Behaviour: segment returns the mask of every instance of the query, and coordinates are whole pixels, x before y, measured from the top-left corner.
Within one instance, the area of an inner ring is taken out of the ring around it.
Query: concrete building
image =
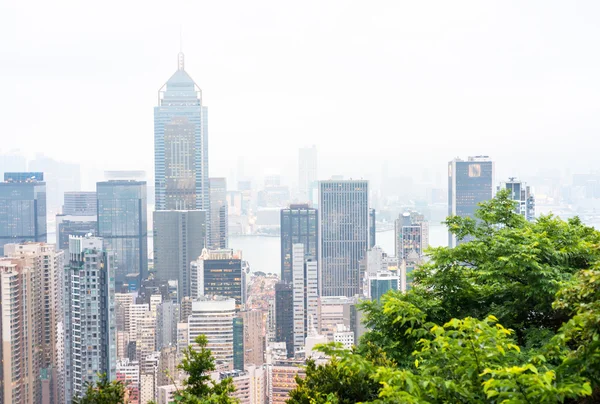
[[[459,158],[456,158],[448,163],[448,215],[474,218],[475,213],[478,208],[478,204],[493,198],[494,171],[494,164],[488,156],[471,156],[466,161]],[[462,240],[457,240],[453,234],[449,233],[448,243],[449,247],[454,247]]]
[[[296,376],[305,377],[305,370],[302,368],[303,362],[288,360],[276,360],[269,367],[269,396],[271,404],[285,404],[289,398],[289,394],[297,385],[295,380]]]
[[[390,290],[401,290],[400,274],[400,270],[395,271],[383,270],[376,273],[367,273],[365,282],[366,284],[364,296],[369,300],[380,301],[382,296]]]
[[[155,191],[155,202],[156,210],[203,210],[207,212],[207,223],[210,223],[210,210],[208,164],[208,110],[202,103],[202,91],[184,69],[184,53],[179,53],[177,70],[159,90],[158,105],[154,109]]]
[[[302,350],[304,346],[305,340],[310,331],[309,322],[313,321],[318,324],[318,269],[316,259],[306,258],[303,244],[294,244],[292,256],[293,281],[292,285],[293,289],[293,330],[294,352],[298,352]]]
[[[49,399],[58,400],[64,396],[64,387],[63,373],[59,366],[64,366],[64,349],[62,329],[63,323],[62,278],[64,263],[64,253],[56,250],[54,244],[38,243],[25,243],[23,244],[9,244],[5,245],[4,253],[6,257],[13,259],[22,259],[25,266],[32,269],[35,274],[33,288],[29,291],[34,299],[36,315],[41,315],[40,321],[27,326],[32,327],[38,327],[41,339],[37,346],[41,353],[41,361],[39,365],[45,376],[44,380],[48,388]]]
[[[103,249],[103,242],[101,238],[89,237],[82,238],[71,236],[69,248],[69,261],[65,268],[64,280],[65,338],[66,399],[69,403],[73,396],[83,394],[86,382],[95,382],[101,373],[106,373],[109,380],[116,380],[116,332],[114,275],[108,253]]]
[[[127,359],[123,359],[116,362],[116,379],[122,382],[126,385],[127,404],[141,404],[140,397],[140,369],[139,362],[134,361],[130,361]]]
[[[179,380],[179,371],[177,367],[179,363],[177,350],[177,346],[171,347],[166,347],[160,350],[160,358],[157,373],[157,379],[156,386],[162,386],[170,384],[175,380]]]
[[[244,334],[244,362],[246,367],[250,365],[260,366],[264,364],[264,348],[265,344],[264,327],[264,316],[262,311],[258,310],[253,310],[249,311],[243,311],[238,314],[243,318]]]
[[[171,210],[167,211],[154,211],[154,268],[156,272],[156,277],[163,280],[177,280],[179,288],[179,299],[191,295],[190,282],[190,263],[199,257],[205,245],[206,233],[206,212],[198,210]]]
[[[515,209],[517,213],[525,217],[530,222],[535,220],[535,197],[531,188],[526,183],[511,176],[508,181],[502,182],[498,188],[498,190],[503,189],[509,190],[511,197],[517,204]]]
[[[320,296],[354,296],[360,292],[361,286],[359,263],[363,258],[369,246],[369,200],[368,181],[360,180],[332,180],[320,182],[319,199],[319,255],[318,259],[321,270],[320,277]]]
[[[181,385],[177,386],[173,384],[169,385],[161,386],[157,388],[157,395],[156,399],[157,404],[171,404],[175,403],[175,398],[178,391],[183,388]]]
[[[333,341],[333,337],[337,329],[338,323],[352,329],[355,313],[353,309],[356,302],[356,298],[350,298],[343,296],[331,296],[327,297],[319,297],[319,333],[327,336],[329,341]]]
[[[5,244],[30,241],[37,242],[46,242],[47,238],[46,186],[43,173],[39,172],[5,172],[4,177],[4,182],[0,182],[0,256],[2,256]]]
[[[157,319],[156,317],[157,325],[156,331],[157,337],[157,344],[156,349],[160,350],[164,347],[172,347],[176,346],[177,338],[177,324],[179,321],[180,315],[179,304],[174,303],[171,301],[166,301],[158,305],[157,310]]]
[[[210,227],[211,231],[208,240],[208,248],[215,250],[220,249],[226,249],[228,246],[228,211],[226,178],[209,178],[210,188],[210,194],[211,222]]]
[[[233,342],[233,322],[236,312],[236,304],[235,299],[219,296],[201,296],[192,302],[192,313],[188,319],[188,344],[192,345],[198,335],[205,335],[208,340],[207,348],[211,351],[216,363],[221,363],[233,366],[234,345]]]
[[[281,209],[280,213],[281,217],[280,220],[281,226],[280,230],[281,250],[281,278],[282,282],[292,282],[292,249],[293,244],[303,244],[306,257],[316,259],[318,256],[318,214],[317,209],[311,208],[306,204],[292,204],[289,208]]]
[[[221,296],[235,299],[236,305],[236,309],[240,310],[242,306],[243,273],[242,268],[242,258],[241,251],[234,252],[232,249],[212,250],[204,249],[199,257],[191,263],[191,297],[196,298],[203,296]]]
[[[355,333],[351,329],[347,327],[342,324],[338,324],[337,329],[333,336],[333,341],[338,342],[342,344],[344,348],[350,350],[354,346],[355,342]]]
[[[111,180],[97,183],[98,213],[98,236],[104,240],[104,248],[113,255],[114,259],[115,282],[117,286],[134,282],[139,287],[141,280],[147,277],[148,269],[147,226],[146,182],[133,180]]]
[[[264,366],[247,365],[246,368],[250,381],[250,404],[267,404],[267,389],[266,370]]]

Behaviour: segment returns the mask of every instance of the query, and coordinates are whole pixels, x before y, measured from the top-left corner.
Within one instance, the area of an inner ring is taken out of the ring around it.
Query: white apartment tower
[[[309,331],[309,321],[313,321],[318,325],[318,275],[317,260],[309,258],[305,259],[304,244],[294,244],[292,254],[293,296],[293,331],[294,351],[298,351],[302,349]]]

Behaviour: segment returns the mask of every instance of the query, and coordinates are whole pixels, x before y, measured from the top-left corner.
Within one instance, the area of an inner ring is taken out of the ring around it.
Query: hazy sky
[[[382,162],[388,160],[391,173],[417,174],[424,166],[434,173],[445,173],[446,162],[457,155],[488,154],[495,158],[498,176],[513,174],[526,176],[541,167],[586,171],[599,168],[597,150],[600,125],[600,3],[596,1],[390,1],[312,1],[294,2],[272,1],[99,1],[0,1],[0,71],[3,93],[0,98],[1,150],[19,149],[32,157],[37,152],[97,169],[141,168],[153,173],[153,113],[158,89],[175,70],[181,27],[187,70],[203,90],[204,102],[209,108],[210,176],[226,176],[236,171],[238,156],[244,156],[248,174],[278,173],[295,176],[297,147],[317,144],[323,177],[340,171],[353,176],[380,175]]]

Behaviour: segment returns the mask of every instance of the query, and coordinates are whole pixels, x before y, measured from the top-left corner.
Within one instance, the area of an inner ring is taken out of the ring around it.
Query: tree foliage
[[[475,218],[449,217],[446,222],[449,228],[463,243],[454,248],[434,248],[429,250],[430,261],[414,271],[413,286],[407,293],[390,292],[379,302],[364,302],[365,324],[369,329],[353,352],[331,346],[320,348],[332,358],[327,364],[308,363],[306,377],[290,395],[290,403],[317,403],[332,400],[345,403],[362,402],[442,403],[449,402],[478,403],[549,403],[583,400],[600,388],[600,282],[599,259],[600,233],[584,225],[576,218],[565,222],[551,215],[541,217],[532,224],[513,211],[515,207],[507,192],[500,192],[495,199],[482,204]]]
[[[86,386],[86,390],[83,397],[74,397],[72,401],[73,404],[120,404],[124,403],[125,397],[125,385],[120,381],[109,381],[106,374],[101,374],[98,381],[94,383],[88,383]]]

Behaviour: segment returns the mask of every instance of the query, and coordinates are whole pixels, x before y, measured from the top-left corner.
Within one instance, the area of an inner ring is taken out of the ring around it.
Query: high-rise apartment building
[[[186,296],[191,296],[190,281],[190,263],[198,258],[201,254],[205,245],[206,233],[206,212],[198,210],[168,210],[154,212],[154,267],[157,279],[166,280],[176,280],[178,284],[178,296],[179,300]]]
[[[511,176],[508,181],[502,182],[498,188],[498,190],[503,189],[509,190],[511,198],[517,203],[515,210],[517,213],[523,216],[529,221],[535,221],[535,197],[531,188],[526,183]]]
[[[307,201],[313,201],[313,193],[317,191],[318,168],[317,150],[315,145],[311,147],[303,148],[299,148],[299,180],[298,184],[300,197]]]
[[[208,162],[208,110],[202,103],[202,91],[184,69],[184,54],[179,52],[177,70],[159,90],[158,105],[154,109],[155,180],[155,204],[157,210],[205,210],[210,217]]]
[[[148,267],[146,182],[133,180],[110,180],[97,183],[97,198],[98,236],[103,239],[105,249],[114,257],[114,267],[116,286],[133,281],[139,285],[141,280],[147,277]]]
[[[281,210],[280,226],[281,255],[281,278],[282,282],[292,282],[292,256],[293,244],[303,244],[306,258],[317,258],[318,254],[318,216],[317,209],[311,208],[306,204],[293,204],[289,207]]]
[[[157,327],[156,331],[157,339],[157,344],[156,349],[160,350],[164,347],[172,347],[176,345],[177,339],[177,324],[179,321],[180,312],[179,308],[179,304],[174,303],[171,301],[165,301],[158,305],[156,322]]]
[[[418,257],[422,258],[425,250],[429,247],[429,224],[423,215],[416,212],[403,212],[395,222],[395,255],[401,260],[407,260],[413,251]]]
[[[228,247],[228,215],[227,192],[226,178],[209,178],[210,190],[210,206],[211,212],[210,217],[211,219],[210,230],[211,228],[208,245],[210,249],[223,249]]]
[[[96,192],[64,192],[64,201],[62,214],[66,215],[81,216],[96,216],[97,212],[97,196]]]
[[[261,310],[241,311],[239,314],[243,321],[244,332],[243,336],[244,340],[244,361],[245,365],[253,365],[260,366],[264,364],[264,351],[265,341],[263,329],[264,329],[264,316]]]
[[[204,249],[198,259],[191,263],[191,294],[192,298],[198,298],[201,296],[220,296],[235,299],[236,309],[241,309],[243,303],[242,300],[243,276],[242,269],[241,251],[235,252],[231,249],[212,250]]]
[[[234,319],[236,312],[236,303],[234,299],[220,296],[201,296],[192,302],[192,313],[188,318],[188,344],[193,344],[198,335],[205,335],[208,341],[207,347],[211,352],[217,364],[233,366],[234,348]]]
[[[472,156],[465,160],[456,158],[448,163],[448,215],[452,216],[469,217],[474,218],[479,203],[492,199],[493,195],[494,173],[494,164],[488,156]],[[454,247],[462,241],[456,239],[455,235],[449,232],[448,247]]]
[[[292,257],[293,279],[292,285],[293,289],[293,323],[294,345],[294,352],[298,352],[304,347],[305,339],[308,335],[309,330],[309,323],[314,324],[318,324],[318,280],[317,261],[313,258],[305,259],[304,244],[294,244]]]
[[[294,320],[293,301],[293,289],[291,283],[277,283],[275,286],[275,341],[280,342],[285,342],[288,357],[294,357]]]
[[[110,381],[116,379],[116,331],[114,275],[108,253],[104,250],[102,239],[93,237],[71,237],[69,247],[69,260],[64,270],[65,345],[65,399],[70,403],[72,398],[84,392],[86,382],[95,382],[100,374],[105,373]]]
[[[27,241],[46,242],[47,233],[46,214],[46,186],[42,172],[5,172],[4,181],[0,183],[0,256],[2,256],[4,245],[10,243],[19,243]]]
[[[38,243],[26,243],[22,244],[6,244],[4,254],[11,259],[22,259],[26,267],[34,271],[35,277],[32,285],[23,284],[24,288],[32,287],[28,292],[34,297],[35,316],[40,315],[40,321],[33,324],[27,324],[28,327],[37,328],[41,339],[35,343],[41,354],[41,360],[39,367],[45,375],[44,379],[49,391],[44,393],[56,401],[63,395],[63,388],[62,371],[58,369],[62,364],[64,353],[62,341],[63,303],[61,299],[62,293],[62,277],[64,262],[64,252],[56,250],[54,244]]]
[[[319,263],[321,269],[320,278],[320,295],[325,296],[354,296],[360,292],[360,277],[359,262],[364,256],[369,244],[369,202],[368,181],[362,180],[330,180],[320,182],[319,199]]]

